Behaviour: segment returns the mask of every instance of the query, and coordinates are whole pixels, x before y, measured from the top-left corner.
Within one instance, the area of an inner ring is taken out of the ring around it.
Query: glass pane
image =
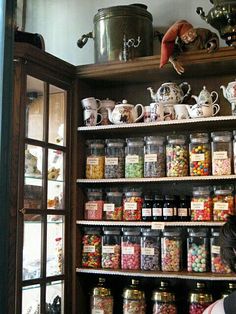
[[[41,313],[40,306],[40,286],[38,285],[34,285],[32,286],[24,287],[22,291],[22,314],[26,314],[33,313],[37,314]]]
[[[47,225],[47,276],[51,276],[58,275],[64,273],[64,216],[58,215],[50,215],[48,216]]]
[[[49,149],[48,152],[48,186],[47,207],[50,209],[64,209],[64,180],[63,182],[64,174],[64,154],[62,151]]]
[[[52,282],[48,284],[47,283],[46,292],[46,313],[58,313],[63,314],[64,312],[64,306],[63,302],[64,296],[64,281],[58,281],[56,282]]]
[[[44,109],[44,82],[30,76],[27,76],[27,90],[26,94],[27,98],[26,109],[25,115],[26,113],[26,128],[25,132],[27,137],[32,139],[43,140],[43,131]]]
[[[55,86],[51,85],[49,87],[49,142],[52,143],[59,145],[65,146],[66,142],[65,134],[64,134],[66,119],[66,92],[63,90]]]
[[[42,207],[42,174],[43,150],[41,147],[30,145],[25,145],[25,166],[24,189],[24,208],[41,209]]]
[[[23,280],[27,280],[31,279],[40,278],[41,276],[41,243],[42,223],[42,219],[40,215],[34,215],[36,216],[28,215],[24,215],[24,229],[23,252]]]

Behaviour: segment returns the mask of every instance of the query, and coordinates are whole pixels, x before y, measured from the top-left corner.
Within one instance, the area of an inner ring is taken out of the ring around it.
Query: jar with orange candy
[[[213,220],[216,221],[226,221],[228,216],[228,215],[232,215],[235,214],[235,210],[233,192],[233,187],[232,185],[229,185],[225,186],[215,186],[213,187],[214,191],[213,202]]]

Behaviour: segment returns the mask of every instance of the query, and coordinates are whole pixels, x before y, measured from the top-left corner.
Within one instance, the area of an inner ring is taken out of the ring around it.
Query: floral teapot
[[[185,106],[187,110],[190,117],[193,118],[205,118],[214,116],[219,112],[220,108],[221,107],[217,104],[200,104],[198,103],[191,106],[186,104]]]
[[[207,104],[212,105],[217,101],[218,97],[218,93],[214,91],[213,91],[210,93],[206,88],[206,86],[203,86],[203,88],[201,92],[200,91],[199,96],[192,95],[191,97],[195,99],[196,103],[200,105]],[[212,99],[215,98],[214,100]]]
[[[141,104],[134,105],[130,104],[128,104],[127,100],[123,100],[121,104],[116,104],[113,110],[111,108],[107,108],[109,121],[114,124],[133,123],[139,121],[144,115],[144,106]],[[141,112],[138,116],[138,108],[141,108]]]
[[[231,103],[232,110],[232,114],[235,115],[236,115],[236,79],[235,81],[229,82],[226,88],[224,85],[223,85],[219,87],[223,90],[223,94],[226,99]]]
[[[156,94],[151,87],[146,88],[150,91],[151,95],[151,99],[152,98],[154,102],[158,102],[164,104],[175,104],[182,103],[185,97],[186,97],[190,94],[191,90],[191,86],[186,82],[182,82],[181,84],[177,85],[176,83],[172,82],[166,82],[168,83],[163,83],[157,91]],[[187,92],[185,93],[184,94],[183,87],[187,87]]]

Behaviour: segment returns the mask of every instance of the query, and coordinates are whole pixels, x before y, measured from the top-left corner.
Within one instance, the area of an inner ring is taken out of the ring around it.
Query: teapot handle
[[[138,110],[138,107],[140,107],[142,111],[141,114],[133,121],[135,122],[139,121],[144,115],[145,109],[144,111],[144,106],[142,104],[138,104],[133,108],[136,110]]]
[[[178,86],[183,90],[182,86],[183,87],[186,86],[187,87],[187,91],[184,95],[183,99],[188,96],[189,96],[191,91],[191,87],[189,83],[185,82],[183,82]]]
[[[213,116],[215,116],[219,111],[220,110],[220,106],[218,104],[214,104],[213,107]]]
[[[213,99],[214,94],[215,95],[215,99],[212,103],[212,104],[216,104],[215,103],[218,99],[218,93],[216,91],[212,91],[211,94],[210,94]]]

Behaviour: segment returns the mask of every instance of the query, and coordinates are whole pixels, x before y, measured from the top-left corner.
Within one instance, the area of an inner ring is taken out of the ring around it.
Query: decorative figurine
[[[181,75],[184,71],[184,66],[176,59],[181,53],[186,51],[206,49],[210,53],[217,50],[219,47],[219,39],[217,35],[209,30],[204,28],[194,28],[188,21],[184,20],[179,20],[170,27],[165,34],[162,39],[161,46],[161,56],[160,67],[162,67],[169,61],[170,61],[177,73]]]

